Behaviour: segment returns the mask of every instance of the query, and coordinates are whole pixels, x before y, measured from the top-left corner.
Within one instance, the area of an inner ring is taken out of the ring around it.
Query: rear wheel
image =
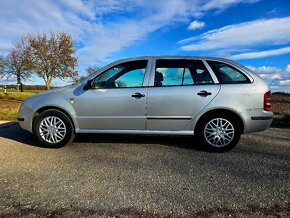
[[[73,140],[74,136],[74,130],[72,122],[70,120],[67,115],[60,111],[54,109],[50,109],[43,112],[37,116],[34,122],[33,129],[33,131],[38,141],[42,146],[52,148],[58,148],[63,146],[67,144]]]
[[[203,119],[200,125],[197,129],[197,134],[201,142],[206,148],[208,150],[216,152],[224,152],[229,150],[233,148],[239,141],[241,133],[241,128],[238,121],[234,117],[223,115],[212,115]]]

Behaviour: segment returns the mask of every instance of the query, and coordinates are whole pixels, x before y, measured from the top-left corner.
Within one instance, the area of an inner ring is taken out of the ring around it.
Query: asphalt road
[[[290,217],[290,129],[270,129],[262,133],[243,135],[240,142],[236,148],[229,152],[220,154],[204,152],[190,137],[94,135],[79,135],[72,144],[59,149],[49,149],[38,147],[31,134],[21,129],[17,124],[8,127],[0,128],[0,217],[28,216],[73,217],[81,216],[98,217],[166,217],[227,217],[232,216],[249,217]]]

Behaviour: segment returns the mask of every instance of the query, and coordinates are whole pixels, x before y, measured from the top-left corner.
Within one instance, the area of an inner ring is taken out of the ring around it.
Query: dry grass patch
[[[35,95],[35,93],[33,92],[10,92],[6,93],[0,93],[0,99],[11,100],[17,100],[21,101],[33,95]]]
[[[0,92],[0,120],[17,120],[18,112],[21,102],[27,98],[34,95],[36,94],[33,92],[7,92],[9,93]]]
[[[22,101],[10,100],[6,100],[0,99],[0,120],[17,120],[18,110],[20,106],[21,102]]]

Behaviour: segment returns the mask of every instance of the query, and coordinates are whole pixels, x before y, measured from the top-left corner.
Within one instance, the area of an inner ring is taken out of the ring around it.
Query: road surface
[[[35,216],[74,217],[81,216],[100,217],[166,217],[196,217],[237,216],[241,217],[290,216],[290,130],[274,128],[261,133],[255,133],[242,136],[240,143],[233,150],[221,154],[205,152],[197,145],[192,137],[144,136],[116,135],[78,135],[73,143],[60,149],[49,149],[38,147],[31,134],[23,130],[16,124],[0,127],[0,217],[31,217]]]

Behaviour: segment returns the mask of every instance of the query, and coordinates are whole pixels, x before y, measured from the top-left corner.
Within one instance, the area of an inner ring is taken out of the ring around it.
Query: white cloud
[[[276,67],[266,66],[265,66],[258,67],[246,66],[253,71],[258,72],[256,73],[266,74],[279,73],[283,72],[283,69],[281,69]]]
[[[284,85],[290,85],[290,78],[289,80],[285,80],[279,81],[279,84]]]
[[[284,70],[276,67],[266,66],[257,67],[247,66],[247,67],[258,74],[264,79],[272,80],[275,79],[283,79],[283,77],[281,75],[283,74]]]
[[[75,0],[46,1],[32,0],[11,0],[1,2],[0,13],[0,25],[1,29],[0,42],[0,54],[5,54],[8,50],[12,41],[17,40],[24,34],[28,32],[47,32],[51,30],[60,31],[65,31],[71,34],[79,48],[77,52],[80,64],[93,64],[108,57],[114,53],[119,51],[139,40],[143,39],[150,33],[164,26],[177,22],[188,22],[190,18],[201,16],[209,10],[223,10],[234,4],[243,3],[251,3],[251,0],[213,0],[209,2],[205,2],[202,0],[168,0],[164,1],[132,0],[93,0],[89,1]]]
[[[192,30],[199,29],[203,28],[205,25],[205,23],[197,20],[196,20],[192,22],[191,22],[189,26],[188,25],[188,30]]]
[[[269,66],[262,66],[260,67],[246,66],[250,69],[256,73],[260,76],[265,80],[267,81],[273,91],[280,91],[289,92],[290,94],[290,75],[288,72],[287,74],[288,65],[285,69]]]
[[[237,0],[209,0],[211,1],[207,1],[203,6],[203,7],[204,10],[208,10],[216,8],[220,9],[224,9],[230,6],[231,5],[241,3],[241,1]],[[246,0],[243,2],[252,3],[257,2],[260,0]]]
[[[238,54],[233,55],[228,58],[236,60],[247,59],[261,58],[264,57],[274,56],[290,53],[290,47],[284,47],[286,48],[282,48],[270,50],[257,52],[250,52]]]
[[[287,67],[286,71],[289,73],[290,73],[290,64],[288,64]]]
[[[271,80],[276,79],[282,79],[281,75],[279,74],[258,74],[264,79],[273,79]]]
[[[180,41],[179,43],[187,44],[181,47],[182,50],[190,51],[205,50],[223,49],[234,48],[242,48],[263,45],[267,43],[273,45],[279,45],[286,44],[290,42],[290,17],[286,17],[284,18],[261,19],[243,23],[239,24],[235,24],[223,27],[219,29],[215,29],[202,34],[198,37],[194,36]]]

